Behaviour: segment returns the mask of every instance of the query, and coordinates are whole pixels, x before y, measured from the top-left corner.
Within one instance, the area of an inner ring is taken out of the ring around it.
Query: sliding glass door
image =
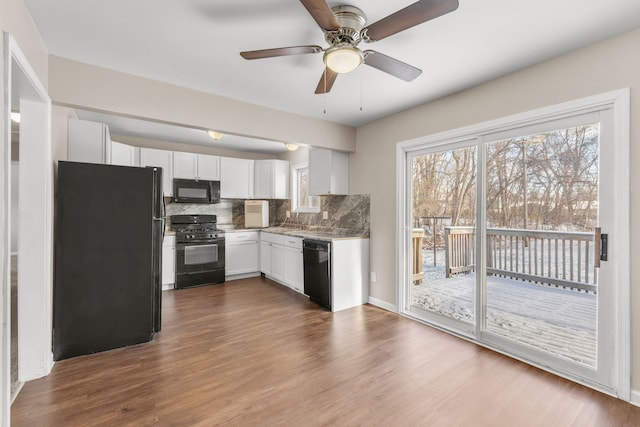
[[[477,148],[473,141],[467,141],[443,149],[423,150],[411,154],[407,163],[410,167],[412,203],[411,209],[412,237],[412,263],[411,284],[408,289],[411,309],[422,316],[470,332],[475,331],[476,317],[476,283],[474,271],[476,208]],[[451,234],[451,229],[459,231]]]
[[[611,111],[604,109],[477,134],[455,140],[413,146],[404,152],[405,188],[405,281],[401,296],[403,313],[491,346],[525,360],[583,380],[604,389],[613,389],[615,381],[615,334],[610,333],[616,321],[616,275],[608,261],[607,244],[615,220],[616,190]]]
[[[599,114],[590,115],[544,124],[541,128],[554,129],[526,134],[535,129],[516,129],[512,137],[486,136],[484,146],[486,154],[485,229],[486,250],[484,276],[486,303],[483,330],[496,342],[503,340],[523,346],[523,353],[540,352],[543,359],[557,359],[575,366],[595,370],[597,366],[598,312],[598,270],[596,260],[600,246],[595,234],[599,226],[600,127]]]

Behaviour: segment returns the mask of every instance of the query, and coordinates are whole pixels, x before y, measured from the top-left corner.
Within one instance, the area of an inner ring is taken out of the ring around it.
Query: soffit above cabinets
[[[75,109],[79,119],[104,123],[108,125],[112,139],[118,140],[117,136],[121,135],[152,140],[157,140],[195,145],[218,149],[239,151],[272,155],[277,155],[287,151],[284,143],[270,140],[253,138],[238,135],[226,134],[220,139],[215,141],[207,134],[207,130],[192,128],[170,124],[132,118],[84,110]]]

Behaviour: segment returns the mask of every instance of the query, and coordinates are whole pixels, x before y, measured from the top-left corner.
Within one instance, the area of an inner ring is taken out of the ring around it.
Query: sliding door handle
[[[603,234],[600,227],[595,227],[594,234],[594,245],[595,249],[594,258],[594,267],[599,269],[601,261],[608,261],[608,234]]]

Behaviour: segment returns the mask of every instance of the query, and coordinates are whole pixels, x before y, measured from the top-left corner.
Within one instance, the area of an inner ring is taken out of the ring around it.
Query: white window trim
[[[319,213],[321,210],[319,203],[317,208],[309,207],[297,207],[298,191],[298,185],[297,174],[298,170],[308,168],[308,163],[304,163],[296,164],[291,167],[291,211],[298,213]],[[320,197],[318,196],[307,196],[310,197]]]
[[[610,108],[613,115],[613,143],[617,148],[614,155],[618,182],[615,189],[616,197],[620,202],[615,217],[616,228],[615,234],[624,238],[617,243],[622,247],[629,248],[629,201],[630,169],[628,156],[630,141],[630,89],[625,88],[498,119],[398,143],[396,147],[396,234],[397,250],[396,267],[398,312],[404,316],[414,318],[405,307],[406,295],[405,288],[408,278],[407,263],[404,258],[411,253],[411,220],[405,211],[408,198],[405,182],[409,172],[406,166],[407,154],[426,146],[431,148],[477,138],[560,118]],[[623,266],[618,272],[618,282],[616,299],[617,317],[614,331],[617,345],[617,356],[614,361],[617,369],[617,377],[614,381],[617,398],[627,401],[631,401],[631,347],[630,336],[631,330],[630,307],[630,254],[627,250],[619,252],[618,265]],[[597,389],[598,387],[580,378],[571,377],[572,380]],[[534,364],[543,369],[549,370],[546,366]]]

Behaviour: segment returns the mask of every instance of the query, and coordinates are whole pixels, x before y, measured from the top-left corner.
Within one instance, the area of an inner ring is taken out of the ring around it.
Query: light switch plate
[[[325,219],[325,220],[329,218],[328,213],[328,211],[323,211],[322,216],[323,214],[323,219]]]

